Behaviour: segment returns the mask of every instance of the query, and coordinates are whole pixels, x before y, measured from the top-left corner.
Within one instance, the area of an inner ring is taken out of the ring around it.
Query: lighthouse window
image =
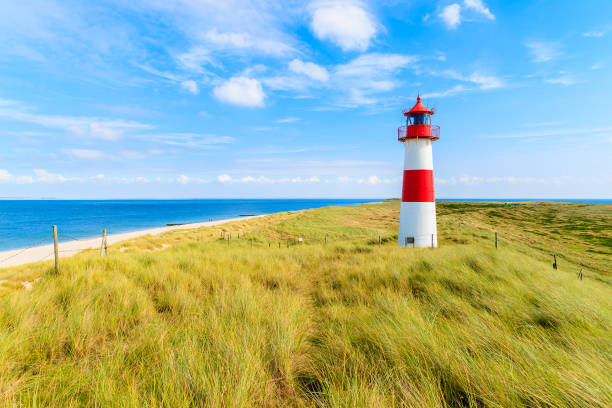
[[[413,124],[418,125],[425,124],[426,114],[424,113],[415,113],[417,114],[413,114]]]

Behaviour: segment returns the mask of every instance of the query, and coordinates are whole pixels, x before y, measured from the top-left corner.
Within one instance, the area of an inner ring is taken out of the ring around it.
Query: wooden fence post
[[[379,249],[381,247],[382,243],[382,239],[380,235],[379,236]]]
[[[554,259],[553,265],[553,269],[555,269],[555,271],[558,267],[556,257],[556,255],[553,255]]]
[[[325,248],[327,245],[327,235],[326,233],[324,242]]]
[[[53,232],[54,248],[55,270],[55,274],[59,274],[59,256],[58,245],[57,226],[53,224],[52,228]]]
[[[495,248],[498,249],[498,234],[499,233],[495,232]]]
[[[102,239],[101,241],[100,256],[103,256],[104,254],[104,250],[106,246],[105,244],[106,242],[106,229],[103,229]]]
[[[431,247],[434,248],[434,234],[431,234]]]

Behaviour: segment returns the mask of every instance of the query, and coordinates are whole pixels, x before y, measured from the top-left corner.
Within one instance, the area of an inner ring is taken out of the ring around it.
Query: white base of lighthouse
[[[436,214],[435,202],[402,202],[400,212],[400,222],[398,238],[398,243],[400,247],[406,246],[423,247],[437,247],[437,237]],[[415,242],[411,242],[413,238]]]

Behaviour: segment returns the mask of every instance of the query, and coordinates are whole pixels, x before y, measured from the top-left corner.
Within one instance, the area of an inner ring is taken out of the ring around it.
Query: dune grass
[[[612,407],[612,282],[610,277],[612,205],[532,203],[510,205],[487,203],[438,203],[439,249],[399,249],[396,244],[399,203],[391,202],[283,213],[219,226],[138,238],[109,247],[109,256],[102,258],[93,250],[61,261],[61,274],[54,275],[49,261],[0,271],[0,406],[161,406],[176,407],[325,406],[491,407]],[[500,249],[494,250],[493,231],[499,231]],[[552,270],[552,254],[558,254],[559,269]],[[581,268],[585,279],[576,279]],[[33,282],[29,291],[22,282]]]

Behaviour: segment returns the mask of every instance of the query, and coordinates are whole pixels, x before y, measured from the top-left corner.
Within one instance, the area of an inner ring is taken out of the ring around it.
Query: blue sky
[[[612,194],[612,6],[609,0],[571,1],[452,0],[448,1],[320,1],[104,0],[93,2],[62,0],[2,0],[0,10],[0,197],[119,198],[239,197],[399,197],[404,150],[396,138],[402,109],[411,107],[419,90],[425,102],[437,109],[433,122],[441,126],[441,139],[434,144],[436,197],[494,197],[611,198]]]

